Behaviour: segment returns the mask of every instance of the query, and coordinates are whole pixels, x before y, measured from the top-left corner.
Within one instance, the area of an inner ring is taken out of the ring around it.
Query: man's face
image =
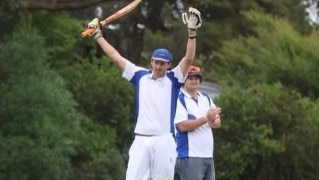
[[[151,60],[151,65],[154,78],[158,78],[163,77],[170,66],[170,63],[168,62],[157,60]]]
[[[184,84],[184,87],[190,90],[198,90],[200,83],[200,77],[196,75],[192,75],[194,76],[188,76]]]

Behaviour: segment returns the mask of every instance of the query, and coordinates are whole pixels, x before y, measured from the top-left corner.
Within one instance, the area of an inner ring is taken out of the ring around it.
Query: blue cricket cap
[[[168,50],[163,48],[159,48],[159,49],[154,50],[151,58],[154,60],[164,61],[167,62],[171,62],[173,60],[172,55]]]

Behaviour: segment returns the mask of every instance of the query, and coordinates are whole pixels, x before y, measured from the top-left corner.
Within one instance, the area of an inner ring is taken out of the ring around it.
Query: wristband
[[[97,30],[94,35],[94,39],[98,39],[98,38],[103,36],[101,30]]]
[[[188,35],[190,39],[196,38],[197,34],[197,33],[196,29],[188,29]]]

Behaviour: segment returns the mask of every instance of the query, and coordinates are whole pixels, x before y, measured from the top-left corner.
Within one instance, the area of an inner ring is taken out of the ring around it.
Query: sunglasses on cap
[[[188,73],[200,73],[200,68],[195,66],[190,66],[188,70]]]

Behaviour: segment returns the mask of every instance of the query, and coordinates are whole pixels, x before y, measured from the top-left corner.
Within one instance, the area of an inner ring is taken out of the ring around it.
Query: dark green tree
[[[20,0],[2,0],[0,3],[0,24],[2,25],[0,31],[0,41],[2,41],[6,36],[10,36],[12,32],[17,26],[17,25],[20,21],[22,19],[23,15],[26,11],[26,10]]]
[[[319,63],[319,57],[317,51],[317,47],[319,47],[318,32],[314,32],[309,35],[302,35],[295,30],[289,22],[283,19],[273,18],[271,16],[254,12],[246,13],[248,19],[255,25],[254,31],[256,36],[245,38],[240,38],[224,42],[223,47],[220,51],[216,52],[211,60],[214,64],[213,70],[210,75],[215,80],[222,84],[224,80],[229,84],[239,84],[245,88],[259,82],[274,83],[279,82],[283,85],[295,89],[303,95],[314,99],[318,98],[319,86],[318,87],[319,76],[316,69]]]
[[[93,39],[89,37],[85,38],[80,37],[80,32],[84,29],[80,25],[79,21],[73,19],[66,13],[52,13],[44,11],[37,11],[32,13],[32,25],[39,28],[39,33],[43,35],[45,42],[44,46],[50,55],[47,61],[50,62],[50,67],[61,75],[66,83],[66,87],[72,94],[74,99],[78,105],[78,110],[88,118],[81,119],[81,128],[80,132],[76,137],[78,141],[75,152],[71,156],[72,168],[71,179],[77,179],[81,176],[86,178],[99,176],[112,177],[112,179],[123,177],[117,173],[125,170],[125,160],[128,147],[132,140],[133,108],[133,93],[129,83],[123,80],[118,69],[108,62],[103,58],[99,59],[95,58],[95,48],[90,53],[90,57],[84,57],[81,50],[82,45],[94,45]],[[106,160],[111,158],[111,149],[114,155],[119,158],[115,161]],[[95,166],[106,170],[104,171],[96,171]]]
[[[44,46],[44,38],[38,35],[34,28],[26,25],[21,25],[20,28],[9,41],[1,44],[0,53],[1,64],[0,69],[1,80],[0,91],[0,179],[14,180],[18,179],[23,180],[39,179],[46,180],[58,180],[67,179],[70,168],[70,155],[74,153],[75,147],[77,145],[76,136],[79,130],[79,122],[83,118],[76,109],[76,104],[70,92],[66,90],[64,81],[58,74],[51,70],[46,62],[47,57],[47,52]]]
[[[283,180],[287,179],[294,180],[315,180],[319,175],[317,170],[319,153],[317,150],[319,148],[318,103],[312,101],[308,98],[304,98],[296,91],[286,88],[279,84],[272,85],[258,84],[245,89],[240,87],[224,90],[220,97],[216,102],[220,107],[223,107],[222,128],[214,131],[216,172],[218,179],[249,180],[263,180],[270,179]]]
[[[83,113],[90,118],[93,122],[107,127],[116,133],[116,140],[115,142],[119,149],[120,149],[126,153],[133,136],[133,119],[134,115],[133,110],[134,106],[133,101],[134,98],[132,86],[125,80],[121,76],[121,74],[117,67],[109,63],[104,59],[99,60],[95,59],[93,63],[84,62],[79,64],[74,64],[71,66],[66,66],[60,69],[61,75],[66,79],[68,87],[73,94],[75,99],[79,103],[79,107]]]

